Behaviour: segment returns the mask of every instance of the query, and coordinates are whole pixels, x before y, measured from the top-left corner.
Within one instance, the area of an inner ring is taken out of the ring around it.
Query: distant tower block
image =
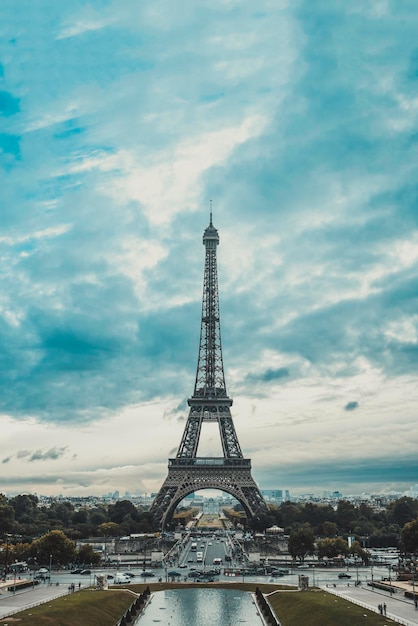
[[[189,413],[180,445],[176,457],[168,460],[168,474],[150,509],[157,523],[162,528],[170,521],[177,506],[186,495],[201,489],[214,489],[221,490],[235,497],[242,505],[248,518],[267,512],[268,508],[264,499],[251,474],[251,460],[243,457],[234,426],[230,410],[233,402],[227,395],[224,372],[221,342],[216,250],[219,243],[218,231],[213,227],[211,211],[209,225],[204,232],[205,262],[201,325],[199,351],[195,384],[193,396],[188,399]],[[197,451],[203,422],[218,423],[223,453],[223,457],[197,457]]]

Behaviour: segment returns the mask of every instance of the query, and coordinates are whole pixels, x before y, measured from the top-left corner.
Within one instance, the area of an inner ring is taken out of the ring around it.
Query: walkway
[[[0,595],[0,620],[20,611],[68,594],[68,585],[63,584],[61,585],[42,585],[15,592],[17,593],[1,591]]]
[[[364,586],[354,586],[356,585],[344,586],[342,585],[335,587],[320,586],[323,590],[346,599],[377,613],[379,613],[378,605],[386,604],[386,616],[405,626],[418,626],[418,612],[415,608],[413,601],[405,598],[401,593],[392,595],[388,592],[383,591]]]

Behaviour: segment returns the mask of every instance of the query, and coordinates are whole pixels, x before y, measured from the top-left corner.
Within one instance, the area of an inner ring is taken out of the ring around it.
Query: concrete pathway
[[[320,586],[323,590],[346,599],[377,613],[379,613],[378,605],[386,604],[386,616],[396,621],[404,626],[418,626],[418,611],[415,607],[413,601],[407,599],[400,593],[392,594],[365,586],[338,586],[336,587]]]
[[[69,594],[68,585],[63,584],[61,585],[41,585],[31,588],[19,591],[15,593],[2,590],[0,594],[0,620],[22,610],[44,603],[55,598]],[[77,585],[76,590],[79,590]]]

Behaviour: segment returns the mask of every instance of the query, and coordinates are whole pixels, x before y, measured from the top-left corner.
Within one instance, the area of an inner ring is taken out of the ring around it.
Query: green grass
[[[132,594],[120,590],[110,591],[83,590],[26,610],[12,617],[18,626],[114,626],[131,605],[135,599]],[[7,624],[11,626],[14,622],[9,618],[0,619],[0,624]]]
[[[387,618],[320,590],[311,590],[303,592],[290,591],[288,586],[277,584],[260,584],[236,582],[226,583],[221,582],[209,583],[156,583],[129,585],[130,589],[139,593],[149,586],[153,593],[168,588],[218,587],[250,592],[254,592],[257,586],[265,595],[280,590],[280,592],[269,596],[268,599],[283,626],[381,626],[395,623]],[[134,600],[133,595],[123,591],[119,588],[109,591],[87,590],[75,593],[24,611],[13,617],[20,619],[15,623],[21,626],[114,626]],[[11,619],[4,618],[0,623],[12,625]]]
[[[268,597],[269,602],[279,618],[283,626],[329,626],[361,626],[365,625],[372,626],[381,626],[385,624],[394,624],[395,622],[378,614],[363,608],[346,600],[320,590],[312,590],[298,593],[278,593]]]

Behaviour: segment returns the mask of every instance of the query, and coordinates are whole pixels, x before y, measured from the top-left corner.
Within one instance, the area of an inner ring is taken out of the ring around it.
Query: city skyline
[[[263,490],[282,485],[294,492],[333,489],[351,493],[406,490],[418,480],[416,412],[418,404],[418,213],[416,191],[417,62],[415,29],[418,8],[408,0],[400,5],[383,0],[356,1],[335,6],[305,0],[252,3],[248,0],[191,1],[75,0],[70,5],[43,0],[23,11],[9,0],[0,9],[2,36],[0,46],[0,171],[2,191],[0,306],[2,376],[0,380],[0,492],[80,495],[115,491],[157,492],[167,472],[167,459],[176,453],[187,416],[187,399],[193,391],[199,340],[204,253],[201,239],[213,200],[213,221],[220,234],[218,257],[222,343],[228,395],[233,399],[232,415],[244,456],[252,459],[252,475]],[[219,440],[211,433],[203,445],[216,455]]]

